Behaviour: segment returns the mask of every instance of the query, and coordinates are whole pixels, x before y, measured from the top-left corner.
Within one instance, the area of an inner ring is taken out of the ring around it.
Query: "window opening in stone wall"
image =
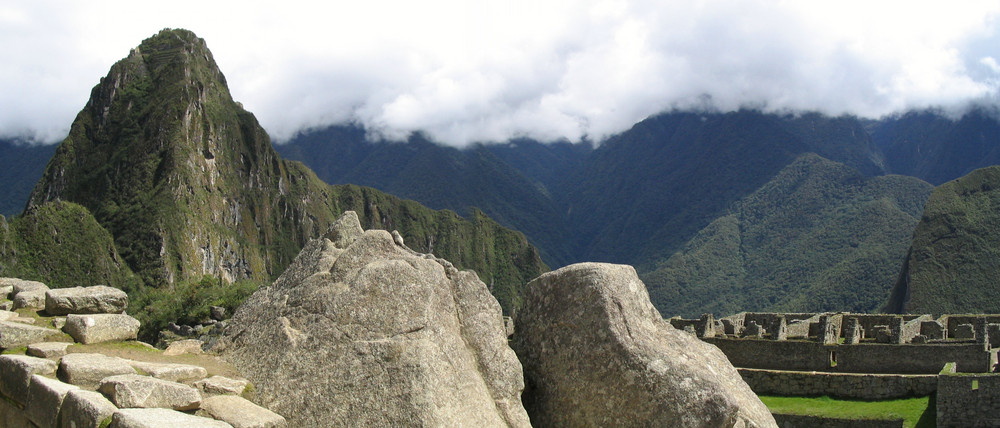
[[[837,365],[837,358],[836,351],[830,351],[830,367],[836,367]]]
[[[978,390],[979,386],[979,384],[978,380],[972,380],[971,389],[974,390]]]

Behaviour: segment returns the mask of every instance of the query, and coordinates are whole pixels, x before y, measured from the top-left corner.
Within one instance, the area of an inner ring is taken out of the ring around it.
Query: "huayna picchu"
[[[506,312],[513,309],[520,297],[517,288],[547,269],[522,234],[505,229],[478,212],[467,220],[450,211],[434,211],[366,187],[326,185],[300,163],[281,160],[255,117],[231,98],[226,81],[204,41],[190,31],[166,29],[145,41],[112,67],[91,94],[31,195],[28,208],[59,200],[75,202],[87,208],[102,226],[110,232],[123,259],[146,285],[161,286],[213,276],[228,282],[247,279],[263,284],[281,273],[311,236],[318,236],[343,210],[356,210],[367,228],[398,229],[410,247],[452,259],[459,267],[477,270],[499,298]]]

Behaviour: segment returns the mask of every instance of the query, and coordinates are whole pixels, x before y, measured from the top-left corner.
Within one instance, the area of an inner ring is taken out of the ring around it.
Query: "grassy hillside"
[[[138,279],[119,256],[110,234],[102,228],[84,207],[68,202],[52,202],[28,210],[22,215],[8,220],[0,215],[0,276],[11,277],[41,281],[53,288],[100,285],[106,285],[126,289],[135,289],[139,284]]]
[[[665,316],[695,316],[703,312],[726,314],[741,311],[843,311],[866,312],[875,309],[886,299],[906,250],[906,245],[931,186],[917,179],[899,176],[865,177],[852,168],[810,154],[803,155],[755,192],[735,203],[729,213],[712,222],[676,253],[643,276],[654,303]]]
[[[1000,313],[1000,285],[997,281],[997,274],[1000,270],[1000,166],[980,169],[935,188],[928,201],[919,224],[916,228],[904,266],[885,309],[890,312],[935,313]]]

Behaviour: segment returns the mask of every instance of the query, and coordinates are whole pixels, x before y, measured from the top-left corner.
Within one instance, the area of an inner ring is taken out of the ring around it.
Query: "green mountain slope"
[[[28,209],[23,215],[8,220],[0,215],[0,276],[11,277],[42,281],[53,288],[97,285],[101,284],[127,289],[134,289],[138,284],[138,280],[118,254],[111,235],[101,227],[85,208],[76,204],[57,201]]]
[[[924,201],[931,190],[930,185],[917,179],[899,176],[865,177],[856,170],[812,154],[800,157],[758,190],[734,204],[729,213],[713,221],[676,253],[643,276],[654,303],[664,315],[695,316],[703,312],[722,314],[744,311],[821,311],[825,310],[867,312],[875,309],[885,300],[906,250],[907,241],[915,226]]]
[[[976,170],[965,176],[941,185],[934,189],[928,200],[920,222],[916,228],[906,260],[885,310],[889,312],[940,313],[1000,313],[1000,284],[997,280],[997,274],[1000,270],[1000,167],[994,166]]]
[[[288,159],[304,161],[325,182],[333,184],[354,184],[373,187],[391,194],[415,200],[433,209],[448,209],[462,213],[472,208],[481,210],[499,223],[523,232],[540,248],[543,259],[559,266],[572,260],[572,251],[564,238],[568,233],[560,219],[560,212],[551,196],[541,183],[529,179],[503,161],[485,146],[474,146],[464,150],[434,144],[416,133],[406,143],[366,141],[364,129],[356,127],[332,127],[299,135],[288,143],[276,146],[276,150]]]
[[[915,111],[875,122],[870,125],[872,137],[884,155],[888,172],[918,177],[936,185],[961,177],[979,168],[1000,164],[1000,122],[997,110],[988,108],[974,108],[959,117],[952,118],[935,111]]]
[[[230,282],[247,279],[261,284],[280,274],[309,238],[317,236],[345,209],[357,210],[367,228],[399,229],[412,248],[450,259],[462,268],[473,268],[500,296],[505,310],[511,310],[524,283],[547,269],[522,234],[511,231],[476,213],[469,222],[450,212],[437,212],[371,189],[354,186],[329,187],[301,163],[281,160],[254,116],[231,99],[225,80],[203,40],[186,30],[164,30],[144,42],[112,67],[108,75],[97,85],[30,196],[29,209],[56,200],[72,201],[86,207],[112,236],[122,257],[147,285],[161,286],[199,280],[208,274]]]

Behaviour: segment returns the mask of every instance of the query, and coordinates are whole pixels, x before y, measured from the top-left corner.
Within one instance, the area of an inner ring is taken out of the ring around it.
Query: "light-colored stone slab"
[[[69,392],[66,396],[61,410],[60,423],[60,428],[99,428],[104,421],[108,420],[117,409],[108,399],[98,392],[78,389]]]
[[[5,321],[10,319],[13,318],[19,317],[18,313],[12,311],[6,310],[0,310],[0,321]]]
[[[136,369],[147,373],[151,376],[160,379],[175,382],[183,382],[199,380],[207,377],[207,370],[199,366],[183,364],[161,363],[154,363],[138,361],[130,361],[130,364]]]
[[[31,290],[27,290],[16,293],[12,298],[13,304],[13,309],[29,308],[34,309],[43,309],[45,305],[45,297],[46,289],[35,289]]]
[[[88,287],[75,287],[49,290],[45,294],[45,311],[51,315],[85,314],[121,313],[127,308],[128,298],[125,292],[119,289],[102,285]]]
[[[40,428],[56,428],[60,409],[67,393],[79,387],[35,374],[31,377],[25,409],[28,418]]]
[[[133,340],[137,338],[137,333],[140,325],[139,321],[129,315],[121,314],[98,314],[80,315],[72,314],[67,316],[66,324],[63,329],[78,342],[88,344],[112,341]]]
[[[56,371],[56,363],[50,360],[22,355],[0,355],[0,393],[9,398],[23,405],[27,396],[32,374],[50,375]]]
[[[202,354],[203,352],[202,346],[203,342],[197,339],[186,339],[175,341],[169,344],[164,352],[164,355],[169,356],[174,356],[186,353],[195,354]]]
[[[8,298],[13,291],[13,285],[0,285],[0,299],[4,299]]]
[[[126,359],[90,353],[71,353],[64,356],[60,361],[58,374],[60,379],[65,382],[79,386],[85,389],[96,390],[102,379],[111,376],[127,374],[136,374],[135,370]]]
[[[179,427],[192,428],[232,428],[232,425],[225,422],[203,417],[189,415],[181,412],[168,409],[155,408],[147,409],[120,409],[114,413],[109,428],[175,428]]]
[[[241,395],[244,391],[249,383],[248,381],[240,379],[233,379],[217,375],[195,382],[194,386],[200,390],[203,396],[222,395]]]
[[[12,317],[14,318],[10,318],[6,321],[13,322],[24,324],[33,325],[37,322],[35,318],[23,317]]]
[[[267,409],[257,405],[241,397],[229,395],[220,395],[207,398],[203,402],[201,407],[208,415],[231,424],[235,428],[283,428],[287,426],[285,418]]]
[[[3,300],[5,301],[0,301],[0,310],[9,311],[13,309],[13,302],[9,300]]]
[[[98,390],[112,401],[118,408],[167,408],[177,410],[193,410],[199,408],[201,401],[200,393],[195,388],[182,384],[140,375],[119,375],[108,377],[102,380]]]
[[[17,294],[23,291],[36,290],[48,290],[49,288],[46,284],[37,281],[25,280],[17,278],[0,278],[0,286],[12,286],[11,294]]]
[[[65,342],[42,342],[33,344],[27,346],[27,354],[33,356],[41,358],[58,358],[67,354],[67,348],[73,343]]]
[[[0,321],[0,349],[14,348],[44,341],[48,337],[52,335],[58,335],[59,331],[52,329],[25,324],[7,321]]]

